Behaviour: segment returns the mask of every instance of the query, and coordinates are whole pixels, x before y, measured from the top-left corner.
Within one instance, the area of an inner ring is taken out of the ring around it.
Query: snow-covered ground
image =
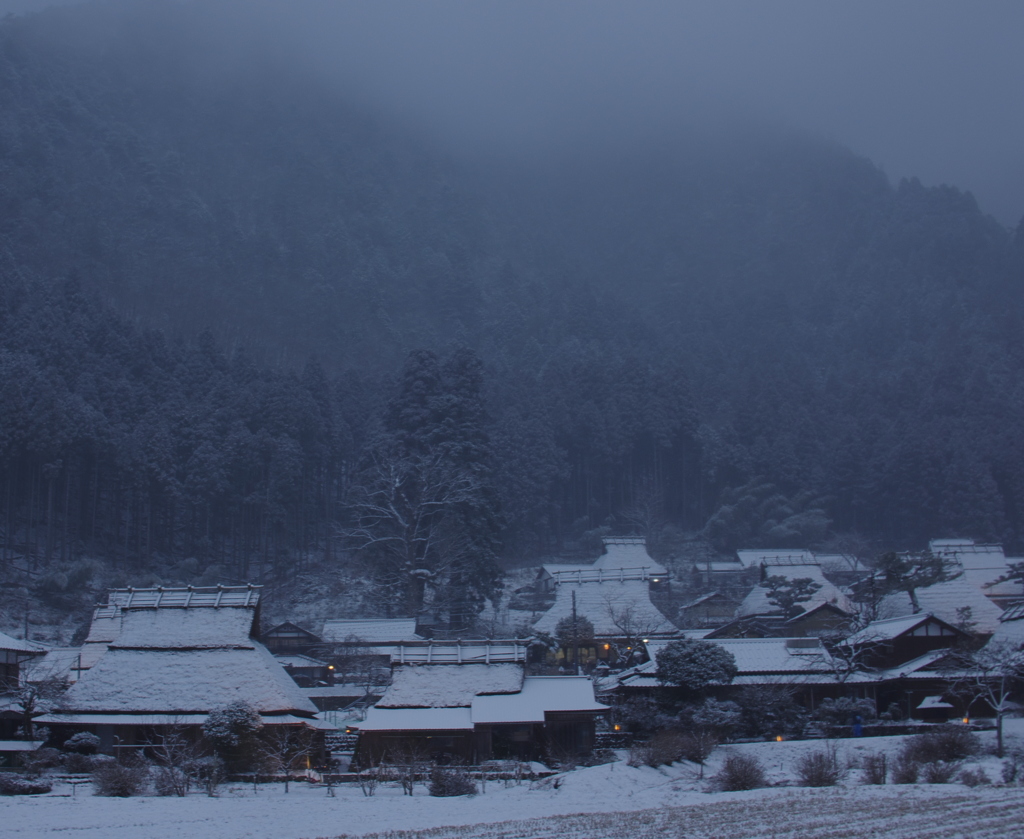
[[[1000,785],[1002,762],[986,754],[970,764],[985,771],[994,784],[968,788],[960,784],[871,787],[863,785],[855,767],[839,788],[810,790],[793,786],[799,755],[822,747],[820,740],[736,745],[720,748],[709,762],[708,774],[713,774],[730,750],[757,754],[766,768],[773,787],[744,793],[711,793],[691,766],[633,768],[621,762],[576,771],[532,784],[510,785],[491,781],[476,797],[432,798],[419,786],[414,797],[403,796],[398,786],[383,785],[369,798],[355,785],[338,786],[333,797],[322,787],[294,783],[288,795],[280,785],[223,787],[217,799],[196,793],[184,799],[151,797],[112,799],[92,796],[87,785],[73,790],[59,784],[49,796],[0,798],[1,834],[8,839],[68,835],[83,839],[307,839],[322,837],[385,835],[391,839],[406,837],[483,837],[502,839],[554,837],[636,839],[659,836],[798,837],[971,837],[975,839],[1024,836],[1024,788]],[[896,752],[903,737],[839,741],[840,755],[854,767],[867,752]],[[1011,747],[1024,748],[1024,720],[1013,720],[1007,735]],[[986,746],[994,738],[985,733]]]

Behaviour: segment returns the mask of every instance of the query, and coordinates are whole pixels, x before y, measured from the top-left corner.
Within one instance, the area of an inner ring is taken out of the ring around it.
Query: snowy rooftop
[[[1024,644],[1024,603],[1009,608],[1002,614],[999,625],[989,643],[1011,643],[1019,646]]]
[[[544,722],[546,713],[569,712],[602,712],[608,710],[608,706],[598,703],[594,697],[593,683],[589,678],[572,676],[560,676],[548,677],[525,677],[521,692],[515,694],[478,696],[472,702],[472,719],[475,724],[537,723]]]
[[[1021,596],[1024,592],[1020,583],[1011,581],[996,583],[995,581],[1009,572],[1011,563],[1021,560],[1006,557],[1001,544],[975,544],[972,540],[962,539],[949,539],[947,540],[932,540],[929,544],[929,548],[932,553],[955,561],[963,570],[964,576],[974,585],[982,589],[986,594],[1005,597]]]
[[[48,650],[45,655],[33,663],[31,670],[26,673],[26,678],[33,682],[45,680],[51,678],[74,680],[78,678],[80,669],[81,647],[58,647]]]
[[[979,633],[990,634],[997,629],[1002,610],[990,601],[979,588],[962,576],[915,590],[922,612],[929,612],[955,627],[960,621],[957,610],[968,606],[971,610],[971,619],[977,624],[976,628]],[[913,607],[908,593],[897,592],[884,597],[879,605],[878,613],[881,618],[903,617],[913,614]]]
[[[414,731],[442,731],[473,730],[473,724],[470,707],[448,708],[411,708],[389,709],[373,707],[367,710],[366,718],[355,725],[361,731],[393,731],[397,730]]]
[[[792,549],[745,549],[736,551],[740,563],[745,567],[756,567],[762,564],[807,564],[816,562],[813,554],[810,550]]]
[[[668,576],[668,570],[648,554],[645,539],[637,537],[607,537],[602,540],[606,551],[592,563],[584,564],[546,564],[541,567],[559,582],[567,582],[602,581],[606,579],[648,579]]]
[[[120,633],[111,646],[131,648],[195,648],[252,647],[253,641],[250,636],[254,620],[254,610],[246,608],[226,607],[225,608],[177,609],[131,609],[122,612]]]
[[[38,644],[28,641],[17,639],[4,633],[0,632],[0,650],[15,652],[36,653],[41,653],[45,651],[44,647]]]
[[[572,616],[572,596],[575,592],[577,614],[591,620],[597,637],[621,637],[625,635],[622,617],[627,616],[633,632],[638,635],[663,634],[677,631],[675,627],[650,601],[648,583],[638,580],[619,582],[589,582],[581,584],[560,584],[556,590],[556,601],[536,622],[534,627],[537,631],[553,634],[559,621]]]
[[[569,712],[586,713],[600,713],[608,710],[608,706],[598,703],[594,697],[593,683],[587,677],[526,677],[520,684],[521,690],[500,694],[475,695],[468,706],[456,707],[396,708],[383,707],[383,701],[368,711],[366,720],[358,725],[359,730],[467,730],[478,724],[544,723],[547,713]]]
[[[333,643],[360,641],[370,644],[386,644],[404,641],[422,639],[416,632],[416,618],[401,619],[373,619],[329,620],[325,622],[322,634],[323,640]]]
[[[108,592],[107,608],[196,608],[203,607],[240,606],[255,608],[259,600],[261,587],[252,585],[234,586],[196,587],[168,588],[164,587],[115,589]]]
[[[806,564],[769,567],[768,572],[769,576],[781,576],[791,580],[807,578],[812,580],[821,587],[809,599],[799,604],[806,612],[825,603],[831,603],[851,615],[854,611],[854,606],[845,594],[825,577],[820,566],[815,563]],[[764,615],[780,612],[779,608],[769,602],[769,589],[759,584],[755,585],[736,610],[737,617],[749,615]]]
[[[874,621],[848,637],[844,643],[853,645],[890,640],[912,631],[931,621],[935,622],[933,614],[925,612],[905,616]],[[955,634],[950,630],[946,630],[940,634]]]
[[[487,694],[516,693],[522,689],[524,676],[523,666],[513,663],[488,664],[463,664],[399,665],[393,669],[391,685],[377,704],[378,708],[407,708],[412,707],[431,708],[470,707],[476,695]]]
[[[316,707],[306,698],[281,666],[265,648],[257,644],[246,648],[172,650],[112,648],[68,690],[62,703],[67,713],[86,712],[108,712],[162,714],[204,713],[239,700],[247,701],[261,713],[300,712],[315,713]]]
[[[736,662],[738,675],[757,673],[778,673],[820,671],[829,667],[829,656],[818,638],[761,638],[757,639],[717,639],[713,642],[732,654]],[[647,646],[650,653],[651,644]]]

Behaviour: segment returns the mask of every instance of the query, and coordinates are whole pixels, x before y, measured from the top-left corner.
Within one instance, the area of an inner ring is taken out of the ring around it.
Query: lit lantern
[[[776,739],[776,742],[782,742],[783,740],[783,736],[781,735],[777,735],[775,739]]]

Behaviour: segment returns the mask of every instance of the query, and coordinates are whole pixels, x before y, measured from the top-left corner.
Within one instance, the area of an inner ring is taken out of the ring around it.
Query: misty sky
[[[371,0],[352,2],[247,0],[241,3],[256,31],[272,18],[265,32],[358,95],[400,117],[419,121],[442,139],[462,147],[535,153],[551,146],[571,147],[597,137],[626,141],[654,137],[691,122],[754,119],[811,130],[849,146],[881,166],[893,180],[913,174],[929,185],[948,183],[973,192],[983,208],[1010,226],[1024,217],[1024,4],[1018,0],[955,2],[945,0],[716,2],[606,2],[602,0],[460,0]],[[0,13],[49,6],[48,0],[0,0]]]

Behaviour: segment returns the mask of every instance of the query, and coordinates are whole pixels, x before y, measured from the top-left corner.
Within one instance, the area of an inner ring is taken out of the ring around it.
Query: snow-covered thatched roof
[[[131,609],[123,612],[121,632],[111,646],[139,649],[198,648],[252,647],[253,613],[251,609],[235,607],[179,609]]]
[[[68,690],[63,701],[63,713],[95,712],[170,715],[197,713],[203,714],[238,701],[247,702],[261,714],[298,713],[308,715],[316,714],[316,708],[302,693],[284,669],[262,645],[255,644],[247,648],[214,648],[179,650],[131,649],[112,648]]]
[[[820,586],[809,599],[797,605],[807,612],[827,602],[852,615],[854,607],[848,596],[826,578],[818,564],[813,562],[808,564],[779,565],[769,567],[767,572],[769,576],[780,576],[789,580],[810,579]],[[748,615],[768,615],[781,612],[779,607],[769,602],[769,589],[759,584],[754,586],[735,611],[738,618]]]
[[[266,648],[252,638],[258,607],[258,588],[247,586],[225,588],[124,590],[112,591],[107,605],[99,608],[92,649],[108,648],[65,694],[61,710],[52,713],[53,721],[67,721],[76,714],[122,714],[171,716],[202,714],[237,701],[247,702],[262,714],[294,714],[310,718],[317,710]],[[96,636],[111,637],[107,644]]]
[[[553,635],[559,621],[572,615],[572,599],[575,592],[577,615],[587,618],[593,624],[596,636],[609,638],[622,637],[628,634],[646,635],[676,632],[674,625],[651,603],[648,582],[640,580],[628,580],[621,582],[590,582],[579,584],[563,583],[557,586],[555,603],[534,624],[535,630]],[[628,633],[623,628],[628,624],[630,628]]]
[[[976,632],[991,635],[998,627],[1002,610],[984,595],[980,589],[962,575],[953,579],[914,590],[923,613],[930,613],[950,624],[956,626],[962,621],[958,611],[969,607],[971,620],[976,623]],[[908,593],[900,591],[883,597],[878,607],[878,614],[881,619],[914,615],[913,605]]]
[[[606,551],[592,563],[562,564],[544,564],[541,570],[557,582],[578,582],[601,581],[613,579],[653,579],[668,577],[667,569],[647,554],[645,539],[637,537],[607,537],[602,540]]]
[[[1024,596],[1024,590],[1018,581],[995,582],[1001,577],[1009,572],[1011,564],[1023,560],[1006,557],[1001,544],[976,544],[970,539],[944,539],[929,542],[929,548],[932,553],[954,561],[962,571],[965,578],[981,590],[986,596],[1007,599]]]
[[[522,690],[524,675],[523,665],[514,663],[492,664],[461,664],[398,665],[393,668],[392,683],[375,707],[382,708],[432,708],[469,707],[476,696],[484,694],[511,694]]]

